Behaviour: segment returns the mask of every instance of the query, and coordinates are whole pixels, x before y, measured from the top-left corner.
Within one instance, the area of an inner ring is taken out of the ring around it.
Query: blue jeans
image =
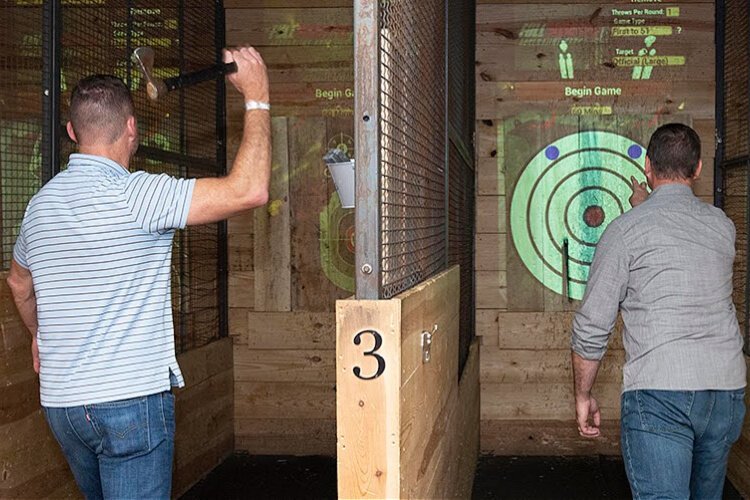
[[[47,421],[69,464],[79,487],[87,499],[170,499],[175,426],[174,409],[174,397],[169,391],[149,396],[106,403],[64,408],[44,408]]]
[[[726,473],[729,451],[740,435],[745,414],[744,389],[730,391],[676,391],[638,390],[625,392],[622,396],[621,426],[622,454],[634,499],[721,499]]]

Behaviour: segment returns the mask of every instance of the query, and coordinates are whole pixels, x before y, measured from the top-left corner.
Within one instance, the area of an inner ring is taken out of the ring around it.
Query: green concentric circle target
[[[510,219],[513,242],[522,261],[531,274],[547,288],[559,294],[564,293],[564,247],[566,241],[568,248],[567,279],[569,297],[580,300],[583,296],[595,247],[604,230],[612,220],[630,208],[631,176],[641,182],[645,181],[644,169],[645,148],[633,140],[618,134],[602,131],[585,131],[563,137],[539,151],[521,171],[511,200]]]

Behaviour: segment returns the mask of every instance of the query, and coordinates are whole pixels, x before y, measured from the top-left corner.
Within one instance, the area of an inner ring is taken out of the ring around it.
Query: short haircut
[[[92,75],[81,80],[76,86],[72,92],[70,103],[70,120],[79,143],[88,145],[93,144],[112,144],[122,135],[129,117],[134,115],[134,104],[129,90],[122,80],[114,76],[108,75]]]
[[[701,157],[701,143],[698,134],[689,126],[678,123],[670,123],[660,127],[652,134],[647,151],[647,155],[650,160],[653,172],[658,179],[689,179],[694,176]]]

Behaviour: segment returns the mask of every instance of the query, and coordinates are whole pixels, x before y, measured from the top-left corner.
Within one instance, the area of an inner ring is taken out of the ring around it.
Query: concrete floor
[[[473,493],[473,499],[577,499],[627,499],[631,498],[622,460],[618,457],[504,457],[482,456],[478,464]],[[237,453],[228,459],[181,498],[185,500],[212,499],[336,499],[336,463],[333,457],[260,457]],[[742,498],[727,480],[724,500],[738,500]]]

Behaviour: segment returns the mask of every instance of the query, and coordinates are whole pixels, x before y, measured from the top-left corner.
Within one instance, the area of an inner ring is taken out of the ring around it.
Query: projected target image
[[[542,148],[522,169],[512,196],[509,216],[513,242],[524,265],[532,275],[548,289],[576,300],[582,299],[596,245],[608,224],[619,215],[630,209],[631,176],[641,182],[645,182],[644,165],[646,150],[642,145],[625,136],[605,131],[582,131],[558,139]]]

